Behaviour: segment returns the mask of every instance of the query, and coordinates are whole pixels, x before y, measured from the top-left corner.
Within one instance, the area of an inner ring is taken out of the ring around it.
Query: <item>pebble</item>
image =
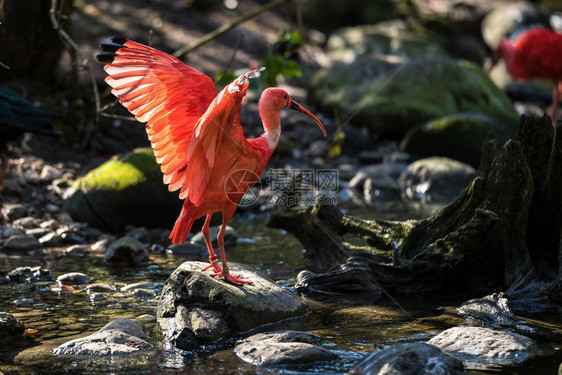
[[[83,255],[88,253],[88,247],[84,245],[72,245],[65,249],[65,252],[70,255]]]
[[[120,290],[124,292],[124,291],[128,291],[138,289],[143,289],[152,288],[156,287],[154,282],[146,281],[141,281],[143,282],[138,282],[130,284],[123,286]]]
[[[26,181],[27,182],[31,184],[38,184],[41,180],[41,179],[40,175],[33,171],[27,171],[29,172],[25,172],[24,177]]]
[[[142,288],[138,288],[133,291],[133,296],[140,298],[146,298],[144,299],[156,297],[155,296],[156,294],[154,291],[147,289]]]
[[[11,282],[24,283],[24,282],[29,283],[41,281],[49,281],[53,279],[48,269],[41,268],[41,266],[37,266],[35,267],[19,267],[11,271],[7,275]]]
[[[105,256],[106,260],[113,263],[123,263],[129,265],[140,265],[145,263],[149,260],[147,248],[140,242],[130,237],[123,237],[113,243],[106,249]]]
[[[27,210],[23,205],[19,204],[12,204],[10,205],[6,205],[4,206],[2,211],[4,215],[8,221],[13,221],[21,218],[26,216],[27,214]]]
[[[103,300],[104,298],[103,294],[98,292],[97,292],[90,294],[90,297],[89,297],[92,302]]]
[[[228,242],[235,243],[237,240],[237,235],[235,230],[232,226],[227,226],[225,230],[224,239],[226,247]],[[193,236],[190,242],[193,244],[201,245],[199,246],[206,248],[204,240],[203,234],[204,233],[200,232]],[[217,246],[217,237],[220,227],[218,226],[210,227],[210,236],[213,246]]]
[[[45,228],[39,228],[41,227],[37,228],[28,229],[24,232],[28,235],[31,235],[37,238],[40,238],[44,236],[50,232],[50,230]]]
[[[5,196],[12,196],[21,197],[23,191],[22,187],[19,182],[15,179],[6,178],[3,183],[1,187],[2,193]]]
[[[61,275],[57,277],[57,282],[61,285],[78,285],[89,284],[91,280],[88,276],[82,273],[76,272],[71,272],[73,273],[68,273]]]
[[[112,240],[108,238],[107,238],[97,241],[90,246],[91,250],[95,252],[105,252],[106,248],[111,244]]]
[[[40,226],[42,228],[47,228],[53,230],[55,230],[59,228],[60,227],[59,223],[55,220],[54,219],[50,219],[40,223],[39,227]]]
[[[115,285],[103,283],[95,283],[91,284],[86,287],[86,291],[89,293],[104,292],[109,292],[113,293],[117,291],[117,287]]]
[[[3,229],[2,236],[4,238],[8,238],[12,236],[15,236],[24,235],[24,232],[17,228],[8,226]]]
[[[41,172],[40,176],[39,176],[42,181],[46,181],[49,182],[62,177],[62,172],[56,168],[52,166],[48,165],[44,165]]]
[[[21,298],[23,299],[15,300],[12,303],[18,307],[30,307],[34,304],[34,300],[33,299]]]
[[[142,322],[152,322],[156,320],[156,318],[154,315],[148,314],[144,314],[134,318]]]
[[[18,320],[11,314],[4,312],[0,312],[0,339],[4,340],[10,336],[18,336],[23,334],[25,328],[23,323]]]
[[[33,228],[37,226],[36,224],[36,220],[32,217],[23,217],[12,222],[13,225],[20,228]]]

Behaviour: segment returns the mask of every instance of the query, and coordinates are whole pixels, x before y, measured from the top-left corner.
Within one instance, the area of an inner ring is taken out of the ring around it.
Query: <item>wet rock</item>
[[[63,238],[55,232],[51,232],[46,234],[39,238],[39,243],[43,245],[44,246],[49,246],[47,247],[61,245],[59,244],[63,243]]]
[[[461,161],[476,167],[480,164],[482,146],[483,142],[491,135],[497,139],[501,146],[515,134],[515,126],[484,115],[476,114],[454,114],[435,119],[415,127],[406,134],[401,143],[400,149],[418,157],[441,156]]]
[[[373,68],[373,62],[358,67],[358,60],[352,64],[336,66],[318,73],[311,82],[314,98],[321,107],[332,110],[336,106],[343,117],[355,115],[354,121],[366,124],[371,132],[375,132],[386,138],[401,138],[412,128],[420,123],[447,115],[466,112],[480,113],[514,126],[518,116],[509,98],[496,86],[490,80],[480,68],[474,64],[441,57],[416,59],[407,63],[393,74],[381,78],[381,74],[372,78],[368,70]],[[356,76],[356,80],[347,78]]]
[[[88,285],[86,289],[88,293],[99,292],[109,292],[113,293],[117,291],[117,287],[115,285],[103,283],[96,283]]]
[[[12,236],[17,236],[22,235],[25,233],[23,231],[17,228],[8,226],[4,228],[2,232],[2,237],[4,238],[8,238]]]
[[[88,247],[84,245],[72,245],[65,249],[65,252],[70,255],[83,255],[88,253]]]
[[[18,204],[7,204],[2,207],[2,212],[5,217],[8,221],[13,221],[21,218],[26,216],[27,214],[27,210],[24,205]]]
[[[24,173],[24,177],[27,183],[34,184],[38,184],[41,180],[40,175],[35,172],[30,170]]]
[[[22,298],[22,299],[15,300],[12,302],[15,306],[20,307],[32,307],[35,302],[33,299]]]
[[[91,250],[95,252],[105,252],[107,248],[108,248],[112,241],[112,239],[106,238],[105,238],[98,241],[97,241],[91,245]]]
[[[147,228],[143,227],[139,227],[134,229],[127,232],[126,236],[129,237],[133,238],[140,242],[144,244],[150,244],[151,240],[150,238],[150,234]]]
[[[465,302],[457,309],[459,314],[470,321],[483,325],[495,324],[504,325],[510,325],[517,324],[518,320],[514,316],[508,304],[508,300],[500,294],[493,294],[482,298],[474,299]]]
[[[35,237],[31,235],[24,234],[22,235],[15,235],[10,237],[3,243],[3,247],[8,250],[20,251],[24,251],[38,248],[42,247],[40,243]]]
[[[35,238],[39,238],[38,239],[47,234],[51,231],[50,230],[45,228],[33,228],[25,231],[25,234],[34,236]]]
[[[334,353],[321,347],[322,340],[316,335],[307,332],[291,331],[278,331],[280,332],[263,333],[257,334],[237,342],[234,351],[236,355],[245,361],[260,366],[291,365],[301,365],[315,362],[335,360],[338,356]]]
[[[278,285],[268,278],[260,276],[253,271],[242,266],[234,264],[229,264],[231,273],[243,279],[251,281],[251,285],[237,286],[229,284],[218,278],[212,277],[210,271],[202,271],[209,264],[201,262],[185,262],[176,269],[169,278],[163,288],[157,311],[158,321],[163,330],[165,339],[168,344],[183,349],[191,349],[206,342],[209,338],[225,337],[225,332],[234,333],[248,330],[252,328],[291,317],[301,316],[307,311],[307,307],[300,299]],[[209,327],[204,336],[196,336],[197,327],[192,319],[194,315],[195,308],[211,311],[216,320],[212,327]],[[228,328],[226,332],[221,321],[226,322]]]
[[[135,319],[140,321],[141,322],[151,322],[156,320],[156,318],[154,315],[148,314],[144,314],[135,318]]]
[[[95,302],[103,300],[105,298],[102,293],[96,292],[92,293],[91,293],[89,297],[92,302]]]
[[[4,312],[0,312],[0,342],[9,339],[10,337],[19,336],[23,335],[25,327],[23,323],[18,320],[11,314]]]
[[[55,220],[54,219],[50,219],[40,223],[39,227],[44,228],[54,230],[58,229],[60,227],[59,223]]]
[[[12,196],[21,197],[23,190],[21,185],[18,181],[18,180],[10,178],[6,178],[3,182],[1,189],[3,196]]]
[[[155,297],[156,293],[153,291],[148,289],[142,288],[136,288],[138,289],[134,289],[133,293],[132,293],[134,297],[142,298],[146,299]]]
[[[148,249],[143,244],[131,237],[122,237],[110,245],[105,252],[105,256],[106,260],[112,263],[135,265],[140,265],[146,263],[148,260]]]
[[[14,226],[22,229],[26,229],[35,228],[37,225],[36,221],[37,220],[32,217],[28,216],[29,217],[24,217],[16,220],[12,223]]]
[[[178,257],[182,257],[192,259],[203,259],[208,255],[208,251],[205,245],[190,243],[192,242],[187,242],[180,245],[178,244],[173,244],[167,247],[165,251],[169,255]]]
[[[56,355],[89,355],[98,356],[121,355],[126,355],[151,348],[153,346],[144,340],[148,339],[144,332],[142,323],[133,319],[128,319],[121,318],[113,320],[98,331],[88,336],[69,341],[52,350],[52,353]]]
[[[225,246],[232,245],[236,243],[237,239],[237,235],[235,229],[227,225],[224,236]],[[190,242],[194,244],[198,245],[204,248],[206,248],[202,231],[193,236]],[[209,228],[210,236],[213,246],[218,247],[217,241],[217,237],[220,227],[218,226],[214,226]]]
[[[371,278],[369,273],[365,271],[362,267],[358,266],[344,264],[325,273],[318,274],[308,271],[303,271],[298,274],[297,278],[297,282],[294,288],[296,292],[308,298],[325,301],[336,302],[340,302],[371,303],[377,301],[381,296],[381,288],[376,285]]]
[[[450,201],[460,194],[476,176],[476,172],[474,168],[461,162],[447,158],[441,157],[430,157],[413,162],[401,175],[398,180],[403,194],[406,199],[415,200],[419,200],[427,202],[434,201]]]
[[[156,287],[156,285],[154,282],[146,281],[141,281],[143,282],[138,282],[130,284],[123,286],[123,287],[119,289],[124,292],[127,291],[133,291],[140,288],[145,289],[151,289]]]
[[[78,285],[89,284],[91,280],[88,276],[82,273],[76,272],[71,272],[73,273],[68,273],[61,275],[57,277],[57,282],[61,285]]]
[[[436,346],[448,353],[462,360],[467,367],[484,367],[498,365],[512,365],[524,362],[527,359],[533,354],[534,341],[527,337],[518,334],[505,331],[499,331],[488,328],[476,327],[455,327],[447,330],[432,338],[428,343]]]
[[[52,181],[58,179],[62,177],[62,172],[56,168],[52,166],[48,165],[44,165],[41,171],[40,178],[43,181],[51,182]]]
[[[229,330],[228,324],[225,322],[222,312],[195,307],[194,308],[185,310],[184,314],[187,313],[188,319],[194,336],[197,341],[206,342],[211,342],[219,339],[227,334]]]
[[[404,343],[390,346],[384,349],[376,349],[360,361],[351,369],[350,373],[359,374],[398,375],[407,375],[411,374],[426,375],[434,374],[451,375],[460,375],[465,374],[462,361],[446,353],[435,346],[423,343]]]
[[[48,269],[41,268],[41,266],[37,266],[35,267],[19,267],[11,271],[7,275],[11,282],[24,283],[30,283],[44,281],[49,281],[53,279]]]
[[[95,227],[119,230],[128,225],[152,227],[172,227],[175,220],[181,208],[181,202],[178,198],[177,192],[169,192],[166,186],[162,182],[162,175],[151,148],[142,148],[122,156],[116,156],[73,183],[72,187],[64,195],[64,209],[77,221],[86,222]]]
[[[384,163],[376,164],[360,168],[354,177],[349,182],[349,188],[361,190],[365,189],[365,184],[367,180],[372,180],[371,187],[373,188],[377,187],[381,189],[390,191],[399,189],[397,181],[398,176],[405,170],[408,165],[407,163],[396,163],[386,162]]]

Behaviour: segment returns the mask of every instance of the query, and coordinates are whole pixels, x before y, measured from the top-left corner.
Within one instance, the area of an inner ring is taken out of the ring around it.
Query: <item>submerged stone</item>
[[[382,349],[376,349],[361,360],[351,369],[350,373],[357,374],[400,375],[408,375],[412,374],[425,375],[435,374],[452,375],[460,375],[465,374],[462,361],[446,353],[435,346],[423,343],[404,343],[395,345]]]
[[[142,323],[136,320],[132,319],[119,318],[114,320],[106,325],[98,331],[88,336],[69,341],[52,350],[52,353],[56,355],[89,355],[96,356],[125,355],[148,349],[153,346],[144,340],[148,339],[144,331],[144,327]]]
[[[338,356],[334,353],[326,349],[321,347],[322,341],[318,336],[308,332],[290,331],[278,331],[280,332],[263,333],[257,334],[237,342],[234,351],[236,355],[245,361],[260,366],[285,365],[299,365],[308,364],[321,361],[328,361],[336,359]]]
[[[202,271],[210,264],[201,262],[187,262],[179,266],[168,279],[162,291],[157,312],[158,321],[163,331],[166,344],[183,349],[192,349],[197,346],[269,323],[303,315],[309,308],[297,297],[268,278],[257,274],[252,270],[241,265],[229,264],[231,273],[253,283],[240,286],[235,286],[227,283],[221,278],[211,276],[212,270]]]
[[[462,359],[466,366],[472,368],[482,368],[491,367],[499,365],[512,365],[521,363],[528,359],[533,353],[534,341],[529,338],[519,334],[479,327],[464,327],[458,327],[450,328],[429,340],[428,343],[436,346],[448,353],[460,359]]]
[[[112,243],[105,252],[105,257],[107,261],[116,264],[139,265],[146,263],[149,257],[147,248],[143,244],[131,237],[124,236]]]

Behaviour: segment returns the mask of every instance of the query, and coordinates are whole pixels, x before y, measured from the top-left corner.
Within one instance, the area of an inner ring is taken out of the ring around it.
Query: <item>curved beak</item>
[[[325,128],[318,118],[313,114],[309,111],[293,100],[291,100],[291,104],[289,108],[300,112],[304,114],[313,119],[320,128],[323,133],[323,134],[326,138],[327,134]]]

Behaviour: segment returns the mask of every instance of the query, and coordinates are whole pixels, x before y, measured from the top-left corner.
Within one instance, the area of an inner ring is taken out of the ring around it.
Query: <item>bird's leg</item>
[[[553,125],[556,126],[557,120],[557,109],[559,101],[560,92],[562,89],[562,82],[555,82],[553,90],[553,100],[552,107],[550,111],[550,116],[552,120]]]
[[[209,227],[212,216],[212,214],[207,215],[207,216],[202,229],[203,236],[209,253],[209,259],[211,264],[202,270],[204,271],[212,267],[215,272],[220,273],[223,271],[220,266],[218,262],[218,258],[214,251],[210,237],[210,232]]]
[[[224,235],[227,225],[228,221],[223,221],[223,222],[220,228],[217,238],[219,249],[221,255],[222,267],[222,271],[221,276],[228,282],[235,285],[252,284],[252,281],[243,280],[235,276],[230,274],[228,265],[226,259],[224,244]]]

